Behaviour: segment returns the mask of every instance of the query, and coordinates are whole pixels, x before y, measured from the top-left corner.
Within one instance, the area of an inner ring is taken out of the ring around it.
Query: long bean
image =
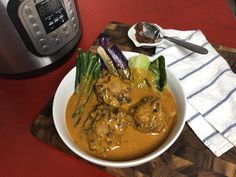
[[[76,108],[72,116],[74,120],[75,124],[74,123],[75,126],[79,123],[80,119],[85,107],[89,101],[93,92],[93,89],[96,82],[100,75],[101,65],[99,61],[99,57],[89,52],[84,52],[80,49],[79,48],[78,53],[78,54],[76,58],[76,70],[75,85],[75,89],[74,93],[77,98]]]

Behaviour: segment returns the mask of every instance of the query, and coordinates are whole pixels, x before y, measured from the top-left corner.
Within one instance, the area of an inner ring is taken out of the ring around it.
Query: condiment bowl
[[[159,29],[160,33],[161,36],[160,35],[160,41],[153,43],[142,43],[138,42],[135,35],[136,31],[135,28],[136,24],[135,24],[131,27],[130,28],[128,31],[128,36],[132,41],[136,47],[151,48],[155,47],[163,42],[164,40],[165,39],[161,38],[164,34],[165,34],[163,29],[161,27],[154,23],[149,23],[151,24]]]
[[[163,143],[151,153],[139,158],[131,160],[123,161],[116,161],[104,160],[93,156],[83,151],[73,143],[72,139],[71,139],[66,126],[65,114],[67,103],[74,90],[74,86],[75,74],[76,71],[74,67],[64,78],[61,82],[56,92],[53,102],[53,118],[55,126],[59,135],[63,141],[68,147],[70,149],[76,154],[84,159],[89,161],[98,165],[110,167],[118,167],[120,168],[137,166],[145,163],[154,159],[159,156],[167,150],[176,140],[179,136],[185,124],[185,120],[186,100],[183,90],[177,78],[167,69],[167,86],[174,98],[177,106],[178,119],[176,123],[169,135]],[[124,52],[125,56],[129,58],[133,56],[138,55],[138,53],[128,52]]]

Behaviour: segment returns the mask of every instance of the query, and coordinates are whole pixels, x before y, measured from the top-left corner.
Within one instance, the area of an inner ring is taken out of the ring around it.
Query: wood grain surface
[[[227,176],[236,177],[236,149],[235,147],[220,157],[218,158],[202,143],[189,127],[187,124],[186,124],[180,136],[177,140],[164,154],[153,160],[145,164],[131,168],[121,168],[123,169],[115,168],[96,166],[99,168],[117,177],[183,177],[187,176],[212,177],[220,177]],[[45,108],[35,120],[32,124],[31,129],[31,133],[41,141],[74,156],[79,159],[83,160],[72,152],[63,142],[56,131],[53,121],[52,114],[52,99]],[[149,55],[154,53],[154,49],[144,49],[136,48],[130,40],[128,39],[127,32],[130,26],[129,25],[116,22],[110,22],[105,28],[102,33],[108,34],[110,37],[110,42],[118,45],[120,49],[126,51],[141,52]],[[236,73],[236,49],[229,48],[219,45],[213,45],[216,49],[227,61],[234,72]],[[95,53],[98,42],[96,40],[89,50]]]

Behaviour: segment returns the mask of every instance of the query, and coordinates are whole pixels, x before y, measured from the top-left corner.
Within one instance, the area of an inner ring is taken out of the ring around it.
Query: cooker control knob
[[[41,31],[37,31],[35,34],[36,38],[42,38],[43,37],[43,33]]]
[[[70,32],[69,31],[65,31],[64,36],[67,37],[69,36]]]
[[[72,16],[74,15],[74,13],[72,9],[69,11],[69,15]]]
[[[68,5],[71,10],[72,8],[73,7],[71,2],[69,0]]]
[[[39,32],[40,28],[38,24],[36,23],[35,22],[32,26],[33,30],[37,32],[38,30]]]
[[[34,16],[33,15],[29,15],[28,18],[29,22],[32,24],[36,23],[36,20]]]
[[[32,14],[32,8],[28,7],[30,6],[25,5],[24,8],[24,12],[27,16],[28,15]]]
[[[74,24],[76,23],[76,20],[74,16],[72,16],[71,19],[71,23]]]
[[[77,26],[76,22],[75,25],[74,23],[72,27],[74,32],[75,30],[76,32]]]
[[[43,52],[47,52],[50,48],[50,46],[46,44],[47,45],[43,45],[41,48]]]
[[[47,39],[45,38],[40,38],[39,41],[40,46],[43,46],[48,44]]]
[[[54,40],[54,45],[56,46],[60,44],[62,40],[61,38],[57,38],[55,39]]]
[[[59,35],[58,31],[54,31],[56,32],[51,33],[51,37],[54,38],[55,38]]]
[[[69,28],[68,27],[65,23],[62,27],[62,30],[65,31]]]

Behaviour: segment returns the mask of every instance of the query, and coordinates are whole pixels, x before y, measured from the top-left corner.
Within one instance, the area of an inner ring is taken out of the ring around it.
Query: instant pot
[[[31,72],[48,66],[60,60],[74,48],[79,40],[81,35],[81,28],[74,0],[0,0],[0,74],[13,74]]]

